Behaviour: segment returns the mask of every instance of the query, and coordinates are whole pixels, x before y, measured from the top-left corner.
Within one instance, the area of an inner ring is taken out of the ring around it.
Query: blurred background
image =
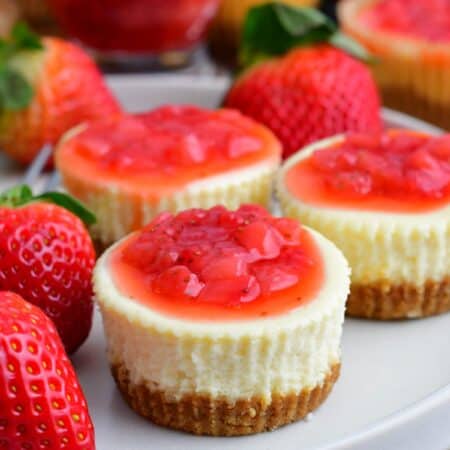
[[[186,71],[225,71],[235,66],[241,26],[246,13],[251,6],[267,2],[266,0],[65,0],[0,0],[0,34],[6,34],[16,20],[24,20],[36,31],[42,34],[59,35],[72,38],[81,43],[91,51],[106,72],[131,72],[179,70]],[[289,4],[319,7],[333,18],[337,0],[282,0]]]

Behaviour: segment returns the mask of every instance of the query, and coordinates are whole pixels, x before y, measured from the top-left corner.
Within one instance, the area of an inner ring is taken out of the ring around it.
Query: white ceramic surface
[[[86,393],[96,428],[98,450],[223,450],[238,448],[242,450],[267,450],[277,448],[281,450],[319,449],[324,450],[350,449],[357,450],[442,450],[450,448],[450,313],[442,316],[416,321],[386,323],[355,320],[346,320],[344,333],[342,374],[327,402],[306,421],[290,425],[274,432],[247,437],[233,438],[197,437],[160,428],[145,421],[137,416],[125,405],[115,388],[108,371],[100,319],[97,314],[93,332],[87,342],[74,358],[74,363]],[[220,101],[227,83],[225,79],[154,77],[110,77],[110,83],[125,106],[131,110],[144,110],[163,103],[190,103],[215,107]],[[434,128],[401,114],[385,111],[384,118],[390,125],[404,126],[436,132]],[[17,181],[21,173],[21,169],[4,159],[0,159],[0,186],[4,187]]]

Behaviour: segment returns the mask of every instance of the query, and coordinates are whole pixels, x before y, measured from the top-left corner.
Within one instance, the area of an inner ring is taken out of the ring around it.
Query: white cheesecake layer
[[[340,361],[340,345],[345,304],[349,289],[349,267],[343,255],[333,244],[317,233],[311,230],[324,259],[325,269],[325,281],[316,298],[305,305],[278,316],[242,321],[216,321],[212,322],[185,320],[165,315],[136,302],[117,289],[108,267],[109,256],[115,247],[107,251],[98,261],[94,276],[94,288],[101,308],[108,346],[110,364],[122,363],[129,370],[131,382],[138,385],[143,384],[153,390],[161,390],[176,400],[189,393],[208,394],[215,397],[224,396],[230,400],[258,396],[269,402],[274,393],[298,393],[305,388],[312,388],[322,383],[332,365]]]
[[[429,280],[439,281],[450,275],[450,204],[440,208],[420,213],[398,213],[378,211],[370,211],[315,205],[309,203],[301,198],[296,198],[288,189],[285,183],[286,173],[295,165],[317,150],[329,147],[343,140],[343,136],[336,136],[319,142],[307,147],[287,160],[277,174],[276,188],[283,214],[297,219],[325,235],[343,251],[352,269],[352,282],[362,284],[389,280],[395,284],[407,283],[420,286]]]
[[[138,193],[127,191],[122,185],[111,183],[107,184],[84,179],[82,174],[62,173],[63,184],[67,190],[86,204],[96,214],[97,222],[92,231],[94,238],[107,245],[112,243],[147,224],[158,214],[163,211],[176,212],[193,207],[206,208],[221,204],[230,209],[235,209],[244,203],[257,203],[265,206],[269,206],[274,175],[279,166],[280,158],[275,156],[248,167],[230,171],[217,175],[192,182],[179,191],[170,196],[162,198],[156,203],[148,198],[145,192]]]

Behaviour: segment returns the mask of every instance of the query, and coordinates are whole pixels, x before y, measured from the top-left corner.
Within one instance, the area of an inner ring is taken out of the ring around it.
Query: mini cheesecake
[[[430,121],[446,129],[450,129],[450,2],[446,0],[343,0],[338,7],[338,14],[343,30],[364,45],[378,59],[372,68],[383,95],[384,104]]]
[[[55,159],[65,188],[97,214],[97,223],[92,230],[95,240],[105,247],[146,224],[161,211],[177,211],[192,207],[210,207],[219,203],[234,208],[245,202],[267,205],[270,200],[273,175],[280,163],[281,145],[269,130],[237,112],[225,109],[212,111],[191,106],[166,106],[145,114],[109,117],[69,132],[57,148]]]
[[[304,417],[325,400],[339,375],[340,365],[340,345],[345,304],[350,285],[348,264],[342,254],[332,243],[316,232],[300,226],[297,221],[272,217],[261,207],[247,204],[233,213],[220,205],[209,210],[194,209],[175,214],[163,213],[143,229],[128,236],[107,250],[99,260],[95,269],[94,286],[103,317],[111,369],[120,391],[133,410],[157,424],[197,434],[218,435],[245,435],[273,429]]]
[[[326,236],[342,250],[352,268],[351,291],[347,305],[347,315],[378,319],[416,318],[441,313],[450,310],[450,135],[435,137],[407,130],[390,130],[381,135],[366,135],[352,134],[330,138],[307,147],[287,161],[278,174],[276,185],[283,212],[286,216],[297,218]]]

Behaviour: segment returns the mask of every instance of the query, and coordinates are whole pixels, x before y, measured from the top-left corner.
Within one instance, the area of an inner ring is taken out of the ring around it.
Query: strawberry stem
[[[301,46],[309,46],[321,43],[328,43],[345,51],[355,57],[367,62],[371,60],[369,53],[357,42],[340,32],[336,24],[317,9],[288,5],[277,2],[271,2],[250,9],[244,24],[239,58],[241,64],[245,67],[273,56],[281,55],[293,48]]]
[[[95,215],[76,199],[64,193],[58,192],[47,192],[43,194],[34,196],[30,187],[26,185],[18,185],[0,194],[0,207],[9,207],[13,208],[20,207],[33,202],[47,202],[55,204],[64,208],[80,218],[86,226],[96,223],[96,219]]]

